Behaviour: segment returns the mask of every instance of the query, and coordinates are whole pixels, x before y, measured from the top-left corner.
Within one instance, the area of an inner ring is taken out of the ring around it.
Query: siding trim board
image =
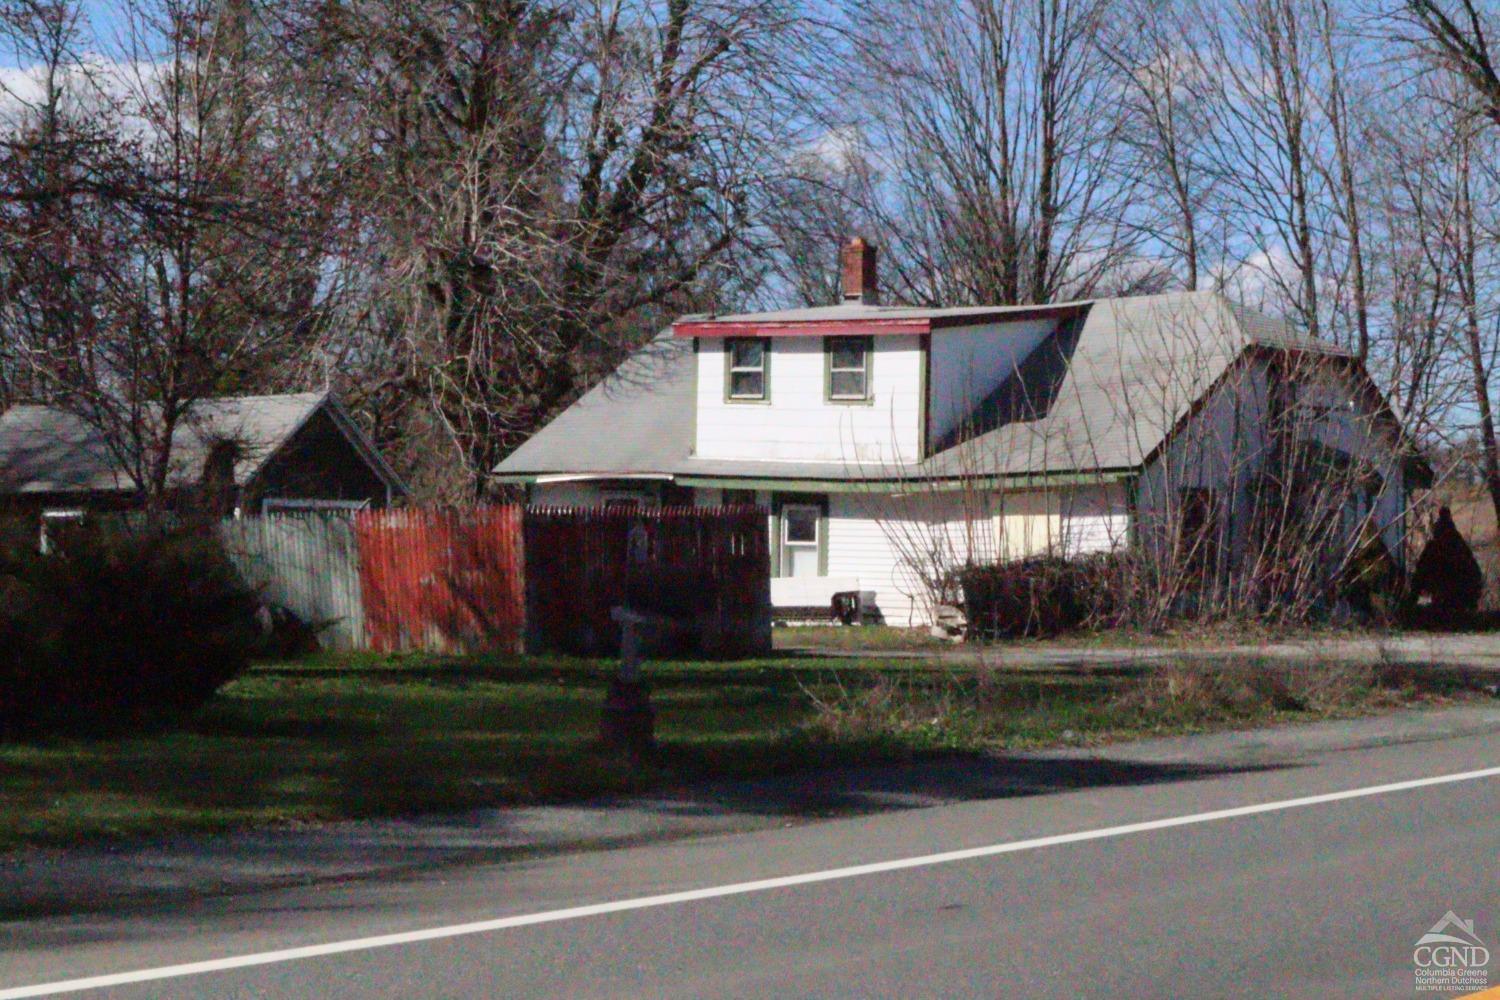
[[[737,476],[678,475],[647,473],[604,473],[553,478],[545,474],[518,474],[494,476],[491,481],[512,485],[547,485],[560,482],[600,482],[616,479],[646,478],[671,480],[684,487],[735,489],[805,493],[876,493],[892,491],[910,492],[916,489],[945,492],[967,489],[1022,489],[1061,486],[1107,484],[1125,481],[1140,474],[1138,467],[1084,472],[1018,474],[1011,476],[944,479],[801,479]]]
[[[932,455],[930,422],[932,385],[931,381],[932,361],[931,357],[932,339],[930,333],[921,337],[919,341],[919,385],[918,418],[919,422],[918,455],[919,459],[924,461]]]

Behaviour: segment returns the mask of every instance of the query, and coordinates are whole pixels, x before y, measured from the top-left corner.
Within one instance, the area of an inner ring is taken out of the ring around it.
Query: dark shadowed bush
[[[35,552],[35,535],[14,532],[0,544],[0,737],[52,734],[109,734],[162,727],[190,713],[247,666],[258,637],[255,595],[241,580],[211,532],[191,530],[96,530],[71,532],[50,556]]]
[[[1429,627],[1465,627],[1473,621],[1483,589],[1483,574],[1470,546],[1456,527],[1449,508],[1444,506],[1439,511],[1430,539],[1418,559],[1409,590],[1413,606],[1408,616],[1411,624]],[[1416,604],[1424,598],[1431,603]]]
[[[959,574],[970,637],[986,639],[1029,636],[1051,636],[1089,626],[1111,624],[1117,616],[1120,595],[1119,581],[1125,568],[1120,556],[1094,555],[1072,559],[1037,557],[992,565],[968,567]]]

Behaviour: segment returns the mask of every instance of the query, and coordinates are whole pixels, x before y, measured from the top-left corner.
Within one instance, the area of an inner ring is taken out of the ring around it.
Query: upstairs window
[[[769,347],[767,340],[757,338],[731,338],[726,343],[727,375],[727,397],[733,401],[760,401],[767,399],[767,366]]]
[[[825,350],[827,361],[827,400],[837,402],[862,402],[869,400],[869,361],[872,349],[872,338],[857,336],[826,337]]]

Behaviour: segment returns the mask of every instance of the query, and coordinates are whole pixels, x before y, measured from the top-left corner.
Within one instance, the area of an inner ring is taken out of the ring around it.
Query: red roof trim
[[[931,320],[922,319],[857,320],[839,319],[789,322],[697,321],[678,322],[672,327],[676,337],[753,337],[922,334],[931,330]]]
[[[834,318],[790,321],[700,320],[679,321],[673,325],[674,336],[692,338],[875,335],[922,335],[937,330],[996,322],[1020,321],[1048,317],[1067,317],[1082,311],[1086,306],[1081,303],[1018,309],[1014,308],[985,313],[902,318]]]

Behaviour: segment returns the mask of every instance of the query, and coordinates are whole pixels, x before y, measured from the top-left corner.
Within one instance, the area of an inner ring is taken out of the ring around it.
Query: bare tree
[[[1108,9],[1096,0],[964,0],[958,3],[913,0],[879,3],[852,2],[847,16],[852,50],[842,91],[860,108],[881,157],[885,183],[879,203],[868,207],[880,213],[894,290],[906,301],[943,304],[1044,302],[1068,295],[1085,294],[1127,256],[1121,208],[1128,203],[1126,175],[1113,169],[1118,129],[1097,37]]]
[[[1494,281],[1486,260],[1491,242],[1481,230],[1487,220],[1481,216],[1480,201],[1487,207],[1493,203],[1493,187],[1485,191],[1484,176],[1476,163],[1480,153],[1473,129],[1460,128],[1454,135],[1455,145],[1451,225],[1448,236],[1452,257],[1455,288],[1461,308],[1462,341],[1468,363],[1485,486],[1500,518],[1500,438],[1497,434],[1491,391],[1496,349],[1500,341],[1495,329],[1496,317],[1486,293]]]
[[[878,174],[859,129],[835,125],[806,148],[792,152],[788,170],[768,197],[762,222],[768,232],[773,250],[769,258],[770,279],[761,286],[757,297],[778,305],[790,297],[803,306],[821,306],[839,302],[841,294],[841,272],[836,248],[858,233],[882,242],[885,237],[871,205],[875,203]]]
[[[787,97],[797,82],[794,68],[788,39],[803,21],[789,0],[734,3],[723,0],[484,0],[480,2],[359,0],[291,5],[265,28],[284,40],[290,57],[282,70],[306,94],[323,99],[330,140],[344,152],[351,237],[346,266],[369,293],[354,321],[362,330],[358,362],[382,364],[367,381],[367,406],[435,422],[462,474],[448,495],[476,497],[495,463],[577,393],[589,378],[655,331],[666,316],[714,303],[736,284],[717,268],[748,240],[753,209],[780,167],[780,147],[797,136]]]
[[[300,211],[303,176],[287,162],[269,122],[275,103],[246,93],[248,76],[227,44],[213,0],[164,0],[127,6],[125,44],[113,60],[75,61],[63,68],[67,44],[50,26],[77,20],[66,6],[34,7],[16,31],[51,40],[40,101],[25,107],[3,145],[0,236],[5,246],[4,322],[31,384],[27,394],[66,408],[95,428],[150,510],[156,509],[175,481],[174,448],[180,430],[191,426],[197,401],[260,382],[268,362],[311,313],[319,283],[313,213]]]
[[[1114,30],[1106,40],[1102,52],[1115,69],[1126,123],[1120,139],[1138,173],[1148,209],[1139,223],[1150,241],[1164,245],[1179,267],[1182,286],[1192,291],[1199,287],[1206,267],[1202,216],[1209,207],[1205,202],[1215,182],[1205,158],[1210,116],[1207,110],[1209,70],[1203,63],[1204,47],[1201,26],[1183,4],[1174,0],[1127,0],[1119,6]]]
[[[1357,165],[1364,152],[1363,133],[1350,102],[1350,88],[1357,85],[1352,66],[1354,46],[1341,21],[1341,6],[1330,0],[1317,0],[1312,31],[1321,49],[1321,75],[1315,94],[1331,143],[1331,152],[1319,157],[1317,168],[1324,176],[1331,203],[1331,217],[1337,220],[1344,249],[1340,285],[1347,284],[1348,311],[1352,314],[1355,353],[1362,361],[1370,358],[1371,312],[1362,207],[1366,179]]]
[[[1399,17],[1417,31],[1406,35],[1428,58],[1462,78],[1483,104],[1485,115],[1500,124],[1500,80],[1488,38],[1493,32],[1494,12],[1471,0],[1402,0]]]
[[[1315,337],[1320,334],[1320,269],[1315,216],[1325,204],[1313,155],[1313,53],[1303,5],[1293,0],[1234,0],[1214,35],[1213,56],[1219,93],[1210,104],[1220,119],[1214,129],[1216,166],[1223,172],[1233,224],[1259,259],[1258,269],[1284,305],[1293,311],[1299,326]],[[1284,255],[1291,273],[1277,265]]]

